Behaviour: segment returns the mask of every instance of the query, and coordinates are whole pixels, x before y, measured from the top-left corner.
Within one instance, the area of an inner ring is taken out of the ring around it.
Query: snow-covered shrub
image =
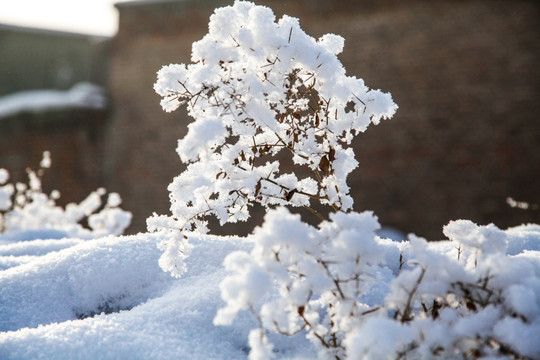
[[[331,221],[324,221],[318,229],[301,221],[299,215],[293,215],[283,208],[268,212],[264,226],[256,229],[251,239],[255,242],[251,252],[234,252],[225,259],[225,267],[231,273],[221,284],[222,297],[227,305],[219,311],[214,322],[219,325],[230,325],[239,311],[249,309],[258,320],[260,328],[253,330],[249,340],[253,359],[270,357],[254,355],[267,352],[272,349],[266,337],[268,331],[291,336],[303,330],[317,348],[320,356],[326,359],[343,359],[345,355],[344,341],[348,333],[355,329],[363,317],[377,310],[360,301],[360,296],[367,293],[379,270],[378,265],[385,262],[385,255],[378,243],[375,232],[380,226],[371,212],[345,214],[341,212],[331,214]],[[277,291],[272,295],[275,286]]]
[[[131,222],[131,213],[123,210],[119,206],[121,202],[120,196],[116,193],[109,193],[105,205],[101,198],[106,195],[106,190],[102,188],[90,193],[81,203],[69,203],[63,208],[55,204],[61,193],[55,190],[49,194],[43,193],[41,181],[44,171],[51,166],[50,152],[45,151],[38,170],[27,169],[28,183],[7,183],[9,176],[8,170],[0,169],[0,233],[4,233],[3,237],[9,236],[20,238],[17,234],[34,230],[57,230],[65,237],[95,238],[107,235],[121,235]],[[86,221],[88,228],[82,226]]]
[[[479,226],[467,220],[451,221],[444,229],[444,233],[451,241],[453,252],[441,253],[440,247],[430,247],[424,239],[410,236],[410,254],[413,258],[409,268],[403,270],[393,282],[385,306],[396,322],[407,325],[409,344],[401,350],[401,356],[408,358],[508,358],[515,359],[540,357],[540,345],[537,338],[540,333],[540,263],[538,259],[540,244],[539,232],[535,236],[535,243],[530,244],[534,254],[507,255],[512,246],[527,230],[526,226],[504,232],[493,225]],[[371,350],[364,346],[364,351],[369,354]]]
[[[361,79],[348,76],[336,55],[343,50],[344,39],[330,33],[316,40],[304,33],[296,18],[285,16],[277,22],[271,9],[246,2],[237,2],[232,6],[217,9],[210,19],[209,32],[203,39],[193,44],[192,64],[170,64],[159,71],[155,89],[163,98],[161,103],[165,111],[172,111],[184,104],[195,121],[188,126],[188,133],[178,144],[177,150],[182,160],[190,165],[169,185],[172,217],[153,217],[148,221],[150,230],[167,229],[178,232],[178,240],[164,245],[163,268],[178,276],[185,270],[182,258],[189,253],[188,237],[191,231],[207,232],[205,216],[213,215],[222,223],[244,221],[250,216],[250,208],[255,202],[264,206],[287,205],[306,208],[315,213],[309,202],[313,200],[329,205],[336,211],[349,211],[353,203],[346,181],[347,176],[357,165],[352,149],[348,146],[354,135],[365,130],[371,124],[392,116],[397,108],[389,94],[367,88]],[[278,153],[288,154],[296,167],[290,172],[284,172],[275,158]],[[297,173],[306,166],[312,175],[299,180]]]
[[[540,328],[540,233],[538,225],[521,226],[503,231],[493,225],[481,226],[465,220],[451,222],[443,230],[451,241],[430,243],[411,234],[409,242],[397,243],[376,237],[378,222],[372,213],[335,213],[317,229],[302,222],[298,216],[282,208],[267,213],[264,225],[256,230],[250,238],[254,243],[251,251],[236,251],[225,258],[225,267],[229,274],[220,285],[225,306],[219,310],[214,321],[215,325],[230,325],[240,311],[249,310],[260,325],[249,334],[250,359],[267,359],[273,356],[270,334],[292,335],[301,332],[314,344],[321,359],[446,359],[479,358],[532,359],[540,357],[540,344],[537,340]],[[510,255],[516,247],[525,250],[515,255]]]
[[[376,236],[379,224],[372,212],[354,213],[346,177],[357,165],[350,143],[353,137],[381,119],[390,118],[397,108],[389,94],[367,89],[362,80],[347,75],[336,55],[343,50],[344,39],[331,33],[315,40],[302,31],[297,19],[286,16],[276,22],[271,9],[238,0],[234,5],[217,9],[210,19],[209,34],[193,45],[192,64],[168,65],[159,70],[155,89],[162,97],[164,111],[172,111],[184,104],[195,121],[188,126],[188,133],[178,144],[177,153],[189,167],[169,185],[172,215],[148,218],[148,229],[174,235],[161,243],[160,267],[178,277],[187,270],[184,261],[192,249],[189,238],[208,231],[206,216],[215,216],[221,224],[246,220],[254,203],[268,208],[265,223],[250,235],[251,250],[234,251],[224,261],[228,274],[219,287],[225,304],[213,319],[216,325],[231,325],[240,311],[249,310],[258,325],[249,335],[250,359],[268,359],[277,355],[272,342],[276,335],[306,334],[321,359],[468,358],[540,358],[540,346],[534,342],[540,329],[540,268],[537,252],[508,256],[514,235],[491,226],[481,227],[466,221],[451,222],[444,230],[451,241],[433,245],[411,235],[409,243],[398,243]],[[281,206],[304,207],[321,218],[319,227],[310,226]],[[330,206],[329,219],[315,211],[310,201]],[[293,168],[283,169],[275,156],[287,153]],[[311,175],[300,179],[300,169],[309,169]],[[540,231],[531,236],[540,242]]]

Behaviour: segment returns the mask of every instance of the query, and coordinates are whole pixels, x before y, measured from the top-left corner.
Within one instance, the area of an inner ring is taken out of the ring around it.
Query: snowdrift
[[[163,233],[146,233],[130,236],[111,236],[95,240],[61,239],[25,241],[0,245],[0,253],[4,259],[10,256],[17,265],[0,272],[0,358],[5,359],[202,359],[247,359],[249,349],[247,341],[249,332],[258,325],[248,312],[239,313],[232,326],[214,326],[213,319],[224,303],[221,299],[219,285],[226,276],[222,263],[226,256],[235,251],[250,251],[253,244],[246,238],[208,236],[192,239],[194,250],[186,261],[189,270],[180,278],[173,278],[159,267],[158,260],[162,253],[156,245],[169,235]],[[380,304],[390,290],[390,283],[399,267],[395,255],[409,253],[410,243],[377,239],[389,261],[388,267],[381,267],[378,280],[360,300],[370,305]],[[527,260],[538,276],[540,272],[540,227],[531,225],[506,230],[510,238],[508,251]],[[292,338],[279,336],[271,337],[277,358],[284,359],[316,358],[315,350],[301,332]],[[533,333],[514,334],[532,356],[540,355],[540,345],[532,340],[537,336]],[[442,254],[455,255],[456,250],[452,242],[430,243],[430,248],[436,249]],[[390,330],[392,321],[379,318],[370,325],[376,325],[378,333]],[[539,312],[539,300],[532,292],[532,303],[521,304],[534,314]],[[21,257],[27,260],[16,261]]]
[[[219,284],[225,275],[222,266],[223,258],[232,251],[249,249],[249,242],[239,238],[208,237],[194,240],[195,248],[188,261],[189,271],[182,279],[175,279],[161,269],[157,263],[161,252],[155,245],[163,240],[164,234],[139,234],[134,236],[114,237],[85,241],[75,239],[61,240],[37,240],[0,245],[0,253],[5,257],[33,257],[28,262],[0,272],[0,344],[0,359],[172,359],[237,359],[247,357],[246,335],[255,325],[248,315],[239,318],[234,328],[214,326],[212,322],[218,308],[223,305],[219,293]],[[298,337],[294,339],[281,339],[281,351],[284,358],[294,355],[293,345],[306,340]],[[57,252],[54,246],[55,241],[59,247],[72,246]]]

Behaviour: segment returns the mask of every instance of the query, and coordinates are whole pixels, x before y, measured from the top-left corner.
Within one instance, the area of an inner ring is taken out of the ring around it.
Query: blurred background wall
[[[106,100],[100,92],[96,93],[98,86],[105,87],[107,82],[109,51],[109,38],[64,32],[5,25],[0,25],[0,167],[8,169],[13,181],[26,181],[26,167],[38,168],[44,150],[52,151],[53,169],[45,173],[44,182],[47,188],[61,190],[62,196],[60,203],[80,201],[91,191],[102,185],[106,180],[103,175],[102,167],[104,134],[108,116]],[[78,90],[72,91],[78,85]]]
[[[369,87],[392,93],[394,100],[400,107],[394,118],[370,128],[354,142],[359,166],[349,179],[357,210],[374,210],[382,224],[433,239],[443,238],[440,228],[450,220],[464,218],[483,224],[493,222],[501,228],[540,220],[540,210],[511,208],[506,202],[507,197],[540,205],[540,100],[540,45],[540,5],[537,1],[514,0],[424,0],[396,1],[311,0],[261,1],[255,3],[271,6],[279,18],[283,13],[300,18],[301,27],[315,38],[330,32],[345,37],[345,51],[339,56],[349,74],[363,78]],[[119,32],[108,44],[107,86],[111,108],[86,153],[93,159],[81,161],[94,163],[104,186],[123,195],[125,208],[135,213],[131,231],[145,230],[144,219],[153,212],[167,213],[169,205],[167,185],[184,168],[175,152],[177,139],[183,136],[190,120],[183,109],[167,115],[159,106],[160,98],[152,90],[158,69],[170,63],[189,62],[192,42],[207,34],[208,19],[214,8],[233,1],[150,0],[116,4],[120,15]],[[5,153],[4,140],[0,140],[0,154]],[[6,167],[0,155],[0,167]],[[56,156],[53,151],[53,174]],[[0,119],[0,133],[4,131]]]

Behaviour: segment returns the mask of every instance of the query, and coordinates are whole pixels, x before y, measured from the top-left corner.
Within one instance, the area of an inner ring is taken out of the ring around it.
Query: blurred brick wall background
[[[80,202],[92,191],[104,185],[106,181],[102,168],[102,159],[106,157],[104,153],[104,130],[107,119],[107,112],[102,110],[74,109],[63,109],[40,113],[25,113],[6,119],[0,119],[0,168],[6,168],[10,174],[10,182],[28,182],[26,168],[38,169],[44,150],[50,151],[52,160],[52,167],[44,172],[42,185],[45,191],[59,190],[62,196],[57,203],[63,206],[70,202]]]
[[[285,13],[300,18],[301,27],[315,38],[330,32],[345,37],[345,49],[340,58],[350,75],[361,76],[369,87],[391,92],[400,107],[394,119],[370,128],[355,141],[356,154],[360,164],[349,180],[354,196],[356,210],[373,209],[383,224],[433,239],[442,238],[441,227],[452,219],[466,218],[482,224],[493,222],[502,228],[526,222],[540,222],[540,211],[513,209],[505,203],[506,196],[540,205],[540,136],[539,65],[540,5],[534,1],[437,1],[301,1],[255,1],[273,8],[278,17]],[[158,97],[152,89],[157,69],[170,63],[189,62],[191,43],[206,34],[208,19],[214,7],[228,1],[162,1],[119,4],[120,30],[113,42],[109,84],[114,108],[107,141],[107,178],[111,179],[111,187],[124,195],[125,207],[135,212],[134,230],[144,230],[143,220],[153,212],[167,213],[169,204],[166,186],[184,168],[174,150],[178,139],[184,135],[190,119],[181,110],[168,115],[161,110]]]
[[[0,168],[6,168],[10,173],[11,182],[27,182],[26,168],[38,169],[43,151],[47,150],[51,152],[53,168],[45,172],[43,186],[46,191],[57,189],[61,191],[62,196],[57,203],[64,205],[69,202],[80,202],[92,191],[106,183],[102,169],[105,127],[107,123],[108,113],[106,109],[87,109],[73,107],[50,109],[46,111],[31,109],[7,116],[0,116]],[[20,92],[39,90],[67,90],[81,82],[90,82],[104,87],[107,79],[108,41],[105,37],[4,25],[0,24],[0,97]]]

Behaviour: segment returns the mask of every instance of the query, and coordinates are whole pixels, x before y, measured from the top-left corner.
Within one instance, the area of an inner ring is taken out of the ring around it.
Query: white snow
[[[158,259],[162,252],[156,247],[165,234],[140,234],[135,236],[111,237],[81,242],[72,240],[72,247],[38,256],[33,261],[0,272],[0,351],[0,359],[31,359],[35,358],[74,359],[239,359],[247,357],[247,339],[250,329],[256,326],[250,316],[239,316],[234,328],[214,326],[213,319],[218,308],[224,304],[219,295],[219,283],[225,275],[222,266],[223,259],[229,252],[250,248],[250,243],[238,238],[206,237],[202,239],[192,239],[195,249],[187,261],[190,271],[178,280],[160,270]],[[292,357],[304,349],[294,349],[294,344],[306,342],[299,337],[292,339],[282,339],[278,344],[283,358]],[[37,249],[46,252],[51,246],[51,241],[28,241],[26,253],[38,254]],[[25,246],[2,245],[0,249],[1,254],[22,254]],[[76,316],[97,314],[97,316],[78,320]],[[115,313],[98,315],[107,309]]]
[[[186,261],[189,270],[180,278],[174,278],[160,269],[158,262],[161,252],[156,245],[173,235],[160,232],[125,236],[111,236],[94,240],[64,239],[43,239],[0,244],[0,260],[9,257],[26,259],[0,273],[0,359],[28,359],[43,358],[66,359],[244,359],[248,357],[249,343],[260,346],[254,339],[257,324],[248,312],[239,312],[231,326],[214,326],[214,317],[226,303],[220,296],[220,284],[227,276],[222,263],[229,253],[241,254],[254,248],[250,239],[209,236],[192,237],[193,251]],[[410,328],[386,318],[373,317],[362,327],[356,328],[348,339],[350,358],[356,358],[357,351],[366,354],[368,359],[375,359],[413,338]],[[464,318],[455,323],[455,333],[466,334],[482,331],[492,323],[495,336],[511,339],[522,352],[534,358],[540,354],[539,345],[533,341],[540,328],[537,320],[529,324],[510,318],[495,321],[498,313],[488,309],[474,317]],[[315,351],[301,333],[291,338],[269,335],[269,342],[257,351],[265,351],[273,346],[273,354],[280,359],[316,358]],[[527,287],[519,285],[508,287],[510,305],[530,318],[539,318],[539,277]],[[360,299],[371,306],[379,304],[390,290],[389,283],[396,277],[381,267],[381,272],[368,293]],[[529,225],[506,230],[505,234],[520,234],[525,230],[537,239],[520,250],[537,248],[540,241],[540,230],[533,234]],[[528,250],[523,259],[540,269],[540,251]],[[406,247],[410,243],[387,242],[385,253],[396,255],[395,249]],[[430,244],[431,249],[449,250],[448,242]],[[261,281],[261,277],[253,273],[253,282]],[[437,327],[429,326],[435,337]],[[46,238],[51,232],[43,232],[41,237]],[[240,263],[232,258],[228,262]]]
[[[74,85],[71,89],[65,91],[57,90],[35,90],[23,91],[7,95],[0,97],[0,118],[8,117],[23,112],[38,112],[52,109],[71,108],[78,108],[101,109],[106,108],[107,100],[104,91],[101,87],[87,82],[82,82]]]
[[[9,173],[6,169],[0,168],[0,185],[6,183],[9,178]]]

